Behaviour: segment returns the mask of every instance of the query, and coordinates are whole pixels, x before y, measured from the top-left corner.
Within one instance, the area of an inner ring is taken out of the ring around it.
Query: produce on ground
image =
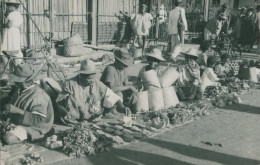
[[[226,105],[229,105],[241,103],[241,99],[238,95],[237,93],[233,92],[234,93],[227,94],[223,94],[220,96],[215,98],[217,99],[213,100],[212,104],[217,107],[222,108]]]

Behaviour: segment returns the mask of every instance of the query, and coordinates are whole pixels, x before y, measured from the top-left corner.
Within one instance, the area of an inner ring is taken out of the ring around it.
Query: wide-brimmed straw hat
[[[222,13],[221,13],[217,16],[220,18],[226,20],[227,18],[226,14]]]
[[[193,48],[191,48],[185,52],[182,52],[180,53],[188,56],[198,57],[197,49]]]
[[[87,74],[91,75],[92,74],[96,74],[97,72],[96,67],[94,62],[90,60],[85,60],[81,62],[80,69],[79,71],[75,71],[79,74]]]
[[[128,49],[126,48],[121,48],[119,49],[115,49],[114,51],[115,59],[125,65],[128,66],[132,64],[133,64],[133,59]]]
[[[13,73],[8,75],[9,80],[13,82],[23,82],[31,80],[34,78],[35,74],[34,70],[28,65],[26,64],[18,64],[15,68]]]
[[[151,52],[147,53],[147,56],[152,57],[161,61],[165,61],[165,60],[162,55],[162,52],[157,48],[153,48]]]
[[[19,4],[21,3],[17,0],[8,0],[4,2],[7,4]]]

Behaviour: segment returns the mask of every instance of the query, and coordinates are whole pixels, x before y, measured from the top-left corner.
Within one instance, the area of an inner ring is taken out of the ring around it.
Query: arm
[[[181,9],[181,17],[184,27],[184,31],[187,31],[188,29],[187,21],[186,18],[185,13],[185,9]]]
[[[131,86],[117,86],[113,85],[113,83],[106,82],[105,85],[109,87],[113,92],[118,93],[116,92],[121,92],[131,89]]]
[[[2,26],[5,28],[11,28],[13,24],[14,23],[10,20],[9,19],[7,23]]]

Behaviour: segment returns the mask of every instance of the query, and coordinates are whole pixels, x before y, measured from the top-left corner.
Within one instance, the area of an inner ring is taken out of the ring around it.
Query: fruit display
[[[40,155],[39,153],[35,152],[25,157],[25,159],[23,159],[22,163],[26,165],[34,165],[40,163],[42,164],[44,161],[44,160]]]
[[[238,93],[232,93],[228,94],[223,94],[220,96],[215,98],[217,99],[213,100],[212,104],[217,107],[222,108],[227,105],[229,105],[241,103],[241,98],[236,94]]]

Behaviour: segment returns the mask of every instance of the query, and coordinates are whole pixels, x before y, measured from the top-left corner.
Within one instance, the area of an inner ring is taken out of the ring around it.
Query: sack
[[[164,108],[164,104],[163,95],[162,89],[155,89],[153,90],[148,90],[148,91],[149,107],[150,111],[158,111]]]
[[[249,76],[250,74],[249,80],[254,83],[258,83],[258,80],[256,71],[256,67],[253,67],[249,68]]]
[[[143,73],[143,80],[145,89],[156,89],[161,88],[160,82],[156,72],[154,71],[156,70],[150,70]]]
[[[175,67],[168,67],[159,78],[160,82],[162,88],[171,86],[179,77],[179,73],[177,72]]]
[[[145,112],[149,111],[149,104],[148,95],[148,91],[144,91],[136,93],[137,98],[136,107],[136,112]]]
[[[175,91],[174,87],[172,86],[168,87],[162,89],[163,93],[164,106],[166,109],[171,107],[175,107],[178,103],[179,105],[179,100]]]
[[[79,34],[76,34],[71,37],[67,39],[63,40],[64,46],[64,56],[69,57],[76,56],[80,56],[84,54],[83,45],[84,44]]]

